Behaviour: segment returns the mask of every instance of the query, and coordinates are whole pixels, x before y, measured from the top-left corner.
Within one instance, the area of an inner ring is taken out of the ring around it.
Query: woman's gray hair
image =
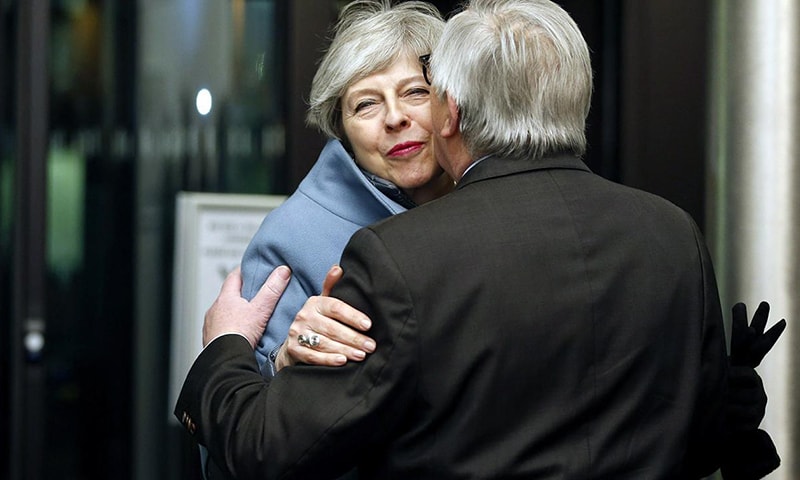
[[[342,139],[344,135],[341,120],[340,100],[350,85],[374,73],[384,70],[405,55],[414,58],[430,53],[437,42],[444,27],[444,21],[438,9],[426,2],[409,1],[392,6],[391,0],[356,0],[343,7],[333,31],[333,39],[318,68],[312,83],[307,116],[307,125],[315,126],[328,137]]]
[[[454,99],[460,113],[460,130],[467,148],[474,157],[487,154],[538,157],[554,153],[584,154],[586,147],[585,123],[589,110],[592,91],[592,74],[588,47],[579,29],[568,13],[550,0],[472,0],[465,10],[449,20],[444,32],[431,57],[431,70],[434,88],[442,99],[446,91]]]

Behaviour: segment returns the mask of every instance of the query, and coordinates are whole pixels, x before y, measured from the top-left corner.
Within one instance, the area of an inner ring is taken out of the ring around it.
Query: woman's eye
[[[354,110],[357,113],[364,110],[365,109],[376,104],[376,102],[371,100],[365,100],[357,103],[356,104]]]
[[[429,90],[425,88],[421,87],[417,87],[409,90],[407,94],[417,96],[422,95],[429,95]]]

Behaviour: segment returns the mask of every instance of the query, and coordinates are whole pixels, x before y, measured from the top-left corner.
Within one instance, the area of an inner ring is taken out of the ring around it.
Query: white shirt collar
[[[467,174],[471,169],[484,160],[492,156],[487,154],[477,159],[466,169],[461,178]]]

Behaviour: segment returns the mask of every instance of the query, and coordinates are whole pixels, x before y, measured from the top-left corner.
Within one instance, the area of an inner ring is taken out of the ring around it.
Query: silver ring
[[[318,346],[320,342],[320,336],[316,334],[307,335],[299,334],[297,338],[300,345],[311,348]]]

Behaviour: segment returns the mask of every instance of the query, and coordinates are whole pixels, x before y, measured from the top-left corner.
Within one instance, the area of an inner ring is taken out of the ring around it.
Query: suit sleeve
[[[685,464],[686,478],[700,478],[710,475],[720,467],[725,437],[725,417],[727,401],[727,371],[728,365],[723,321],[717,285],[711,259],[702,235],[694,222],[690,220],[692,225],[701,262],[703,303],[704,311],[701,336],[701,368],[696,406],[690,431],[688,450]]]
[[[377,236],[371,230],[362,230],[355,235],[343,254],[342,263],[345,274],[332,293],[373,318],[371,334],[377,343],[377,350],[363,361],[336,368],[301,365],[284,369],[270,381],[260,375],[249,344],[239,335],[226,335],[209,344],[196,360],[188,374],[174,412],[200,443],[206,446],[220,467],[239,479],[296,478],[335,478],[377,452],[389,441],[408,411],[416,384],[417,372],[416,350],[417,324],[403,278]]]

